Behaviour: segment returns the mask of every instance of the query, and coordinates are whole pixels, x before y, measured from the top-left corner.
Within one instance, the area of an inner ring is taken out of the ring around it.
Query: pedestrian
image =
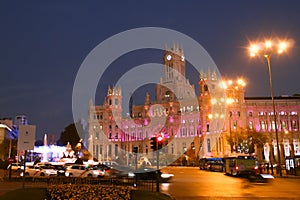
[[[271,162],[271,174],[273,175],[274,174],[273,169],[273,164]]]
[[[267,163],[266,170],[267,168],[267,172],[269,175],[269,163]]]
[[[279,166],[280,165],[276,164],[276,174],[279,174]]]
[[[259,173],[262,174],[263,172],[263,164],[260,164],[259,167]]]

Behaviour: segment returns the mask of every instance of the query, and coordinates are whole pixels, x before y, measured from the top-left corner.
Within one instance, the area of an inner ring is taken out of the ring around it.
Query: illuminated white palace
[[[259,132],[266,136],[266,140],[259,139],[262,145],[256,141],[253,146],[254,152],[261,162],[274,162],[278,159],[275,151],[276,147],[274,127],[274,121],[271,97],[244,97],[245,89],[245,83],[240,79],[236,81],[219,80],[214,70],[199,73],[199,95],[194,99],[195,89],[186,78],[185,69],[186,65],[182,49],[175,45],[173,48],[167,48],[163,57],[164,71],[164,76],[155,88],[155,101],[151,101],[149,93],[145,93],[145,100],[143,105],[132,105],[130,116],[122,116],[122,87],[109,87],[103,105],[94,105],[90,102],[88,127],[88,149],[94,158],[101,160],[117,160],[122,164],[131,164],[133,160],[133,148],[137,147],[139,155],[147,157],[151,160],[155,160],[155,154],[150,147],[151,137],[162,135],[164,139],[164,147],[160,152],[162,160],[165,164],[175,163],[182,164],[184,159],[188,165],[200,158],[209,156],[220,157],[233,155],[239,152],[238,143],[238,133],[251,135]],[[280,140],[282,156],[289,156],[300,155],[299,128],[300,96],[291,97],[276,97],[275,100]],[[223,86],[224,95],[216,99],[212,96],[214,88]],[[219,111],[214,110],[215,102],[221,102],[225,105]]]

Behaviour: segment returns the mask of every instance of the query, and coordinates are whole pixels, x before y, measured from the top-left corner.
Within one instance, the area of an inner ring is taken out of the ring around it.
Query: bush
[[[108,200],[130,200],[131,198],[131,190],[129,187],[119,186],[102,186],[98,185],[78,184],[74,185],[68,184],[60,184],[58,185],[53,185],[48,187],[47,190],[47,195],[48,199],[55,200],[65,199],[76,200],[88,199],[93,200],[103,199]]]

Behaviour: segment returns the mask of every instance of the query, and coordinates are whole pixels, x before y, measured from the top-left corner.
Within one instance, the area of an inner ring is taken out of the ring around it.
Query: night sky
[[[251,40],[262,39],[270,37],[291,38],[295,41],[294,47],[287,54],[272,57],[273,83],[275,95],[292,95],[300,92],[299,66],[300,60],[298,44],[300,40],[300,1],[246,1],[143,1],[111,1],[104,3],[97,1],[27,1],[1,1],[0,10],[1,29],[0,34],[0,64],[1,68],[0,89],[0,117],[14,117],[18,114],[26,114],[30,124],[37,124],[37,139],[41,139],[45,133],[55,133],[59,135],[67,125],[73,122],[72,115],[72,90],[76,74],[82,62],[92,49],[110,36],[129,29],[141,27],[162,27],[171,29],[184,33],[199,42],[207,51],[215,62],[222,76],[231,78],[244,77],[247,83],[246,90],[246,96],[270,96],[269,80],[267,66],[264,60],[249,58],[246,48]],[[152,62],[162,63],[162,51],[145,51],[141,50],[124,56],[114,62],[111,69],[100,83],[95,103],[101,103],[106,92],[107,84],[112,84],[116,81],[109,76],[115,73],[114,69],[119,68],[118,72],[140,64]]]

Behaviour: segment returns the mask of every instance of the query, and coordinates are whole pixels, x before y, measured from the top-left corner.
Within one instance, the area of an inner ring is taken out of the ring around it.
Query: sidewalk
[[[297,176],[293,174],[287,174],[285,170],[282,170],[282,176],[280,176],[279,172],[276,172],[276,169],[272,174],[271,171],[269,173],[265,172],[261,173],[264,174],[269,174],[275,177],[276,178],[291,178],[300,179],[300,176]]]
[[[0,200],[13,200],[17,199],[28,200],[45,200],[46,198],[46,189],[44,188],[35,188],[37,187],[30,188],[26,187],[23,189],[21,185],[15,185],[9,184],[10,188],[8,192],[8,190],[3,193],[3,189],[1,194],[0,195]],[[172,200],[172,198],[171,197],[167,195],[162,193],[145,191],[133,190],[131,195],[131,199],[134,200],[142,200],[140,199],[147,200]],[[2,184],[0,184],[1,189],[2,188]]]

